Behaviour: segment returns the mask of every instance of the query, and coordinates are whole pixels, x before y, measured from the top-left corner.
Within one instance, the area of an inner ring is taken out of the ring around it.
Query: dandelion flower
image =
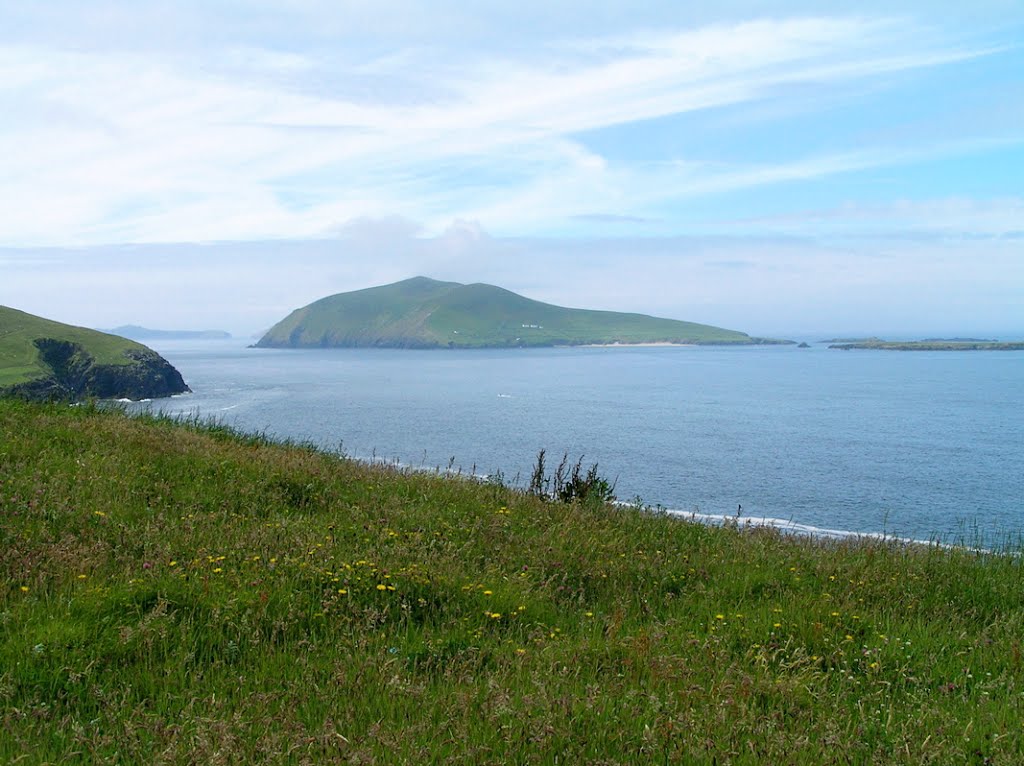
[[[384,584],[378,584],[375,588],[379,591],[386,591],[388,587]]]
[[[24,585],[20,587],[20,590],[27,593],[29,591],[29,587]]]

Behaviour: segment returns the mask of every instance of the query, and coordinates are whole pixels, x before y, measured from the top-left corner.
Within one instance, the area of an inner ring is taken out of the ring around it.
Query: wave
[[[985,551],[982,547],[946,543],[933,539],[928,540],[896,536],[883,532],[867,532],[819,527],[801,523],[792,520],[768,517],[746,517],[724,514],[711,514],[659,507],[646,510],[696,522],[718,526],[735,525],[740,528],[751,529],[766,528],[789,534],[835,540],[873,540],[902,545],[924,545],[947,549],[965,549]],[[619,506],[630,506],[630,503],[618,502]]]

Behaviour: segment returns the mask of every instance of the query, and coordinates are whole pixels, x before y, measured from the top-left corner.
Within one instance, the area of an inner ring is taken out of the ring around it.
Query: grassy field
[[[131,350],[145,351],[145,347],[127,339],[84,328],[59,323],[0,305],[0,387],[17,384],[49,375],[51,371],[39,358],[39,352],[32,342],[38,338],[53,338],[79,344],[95,358],[97,364],[122,365],[133,363],[123,352]]]
[[[684,342],[689,343],[749,344],[756,341],[743,333],[700,324],[636,314],[564,308],[531,300],[497,287],[482,284],[464,285],[419,277],[394,284],[330,296],[293,312],[269,331],[256,345],[280,347],[370,346],[482,348],[486,347],[575,345],[598,343]]]
[[[496,485],[387,470],[210,426],[129,417],[88,408],[0,401],[0,762],[34,763],[686,764],[1018,764],[1024,761],[1024,578],[1018,557],[876,543],[831,543],[695,525],[633,509],[549,502]]]

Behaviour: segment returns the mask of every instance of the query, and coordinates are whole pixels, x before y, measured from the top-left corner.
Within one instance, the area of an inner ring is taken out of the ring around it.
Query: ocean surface
[[[546,448],[551,468],[566,451],[615,481],[617,497],[708,519],[739,516],[821,534],[870,534],[953,543],[996,545],[1019,540],[1024,532],[1024,352],[944,352],[836,351],[819,344],[803,351],[794,347],[711,348],[655,347],[453,351],[251,349],[236,341],[168,341],[151,344],[181,371],[194,394],[131,406],[213,418],[243,430],[305,441],[358,458],[396,462],[409,467],[501,475],[525,485],[539,449]]]

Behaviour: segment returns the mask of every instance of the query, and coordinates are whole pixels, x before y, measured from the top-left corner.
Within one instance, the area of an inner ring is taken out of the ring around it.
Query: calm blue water
[[[463,470],[526,477],[540,447],[556,462],[564,451],[599,463],[602,475],[617,479],[617,496],[674,509],[733,515],[740,503],[745,517],[769,517],[825,529],[885,533],[918,539],[999,542],[1024,532],[1024,352],[839,352],[823,348],[594,348],[474,351],[322,350],[297,351],[246,349],[238,341],[154,344],[182,372],[195,394],[148,405],[165,411],[213,416],[239,428],[313,442],[363,458],[374,456],[418,467],[446,467],[451,457]]]

